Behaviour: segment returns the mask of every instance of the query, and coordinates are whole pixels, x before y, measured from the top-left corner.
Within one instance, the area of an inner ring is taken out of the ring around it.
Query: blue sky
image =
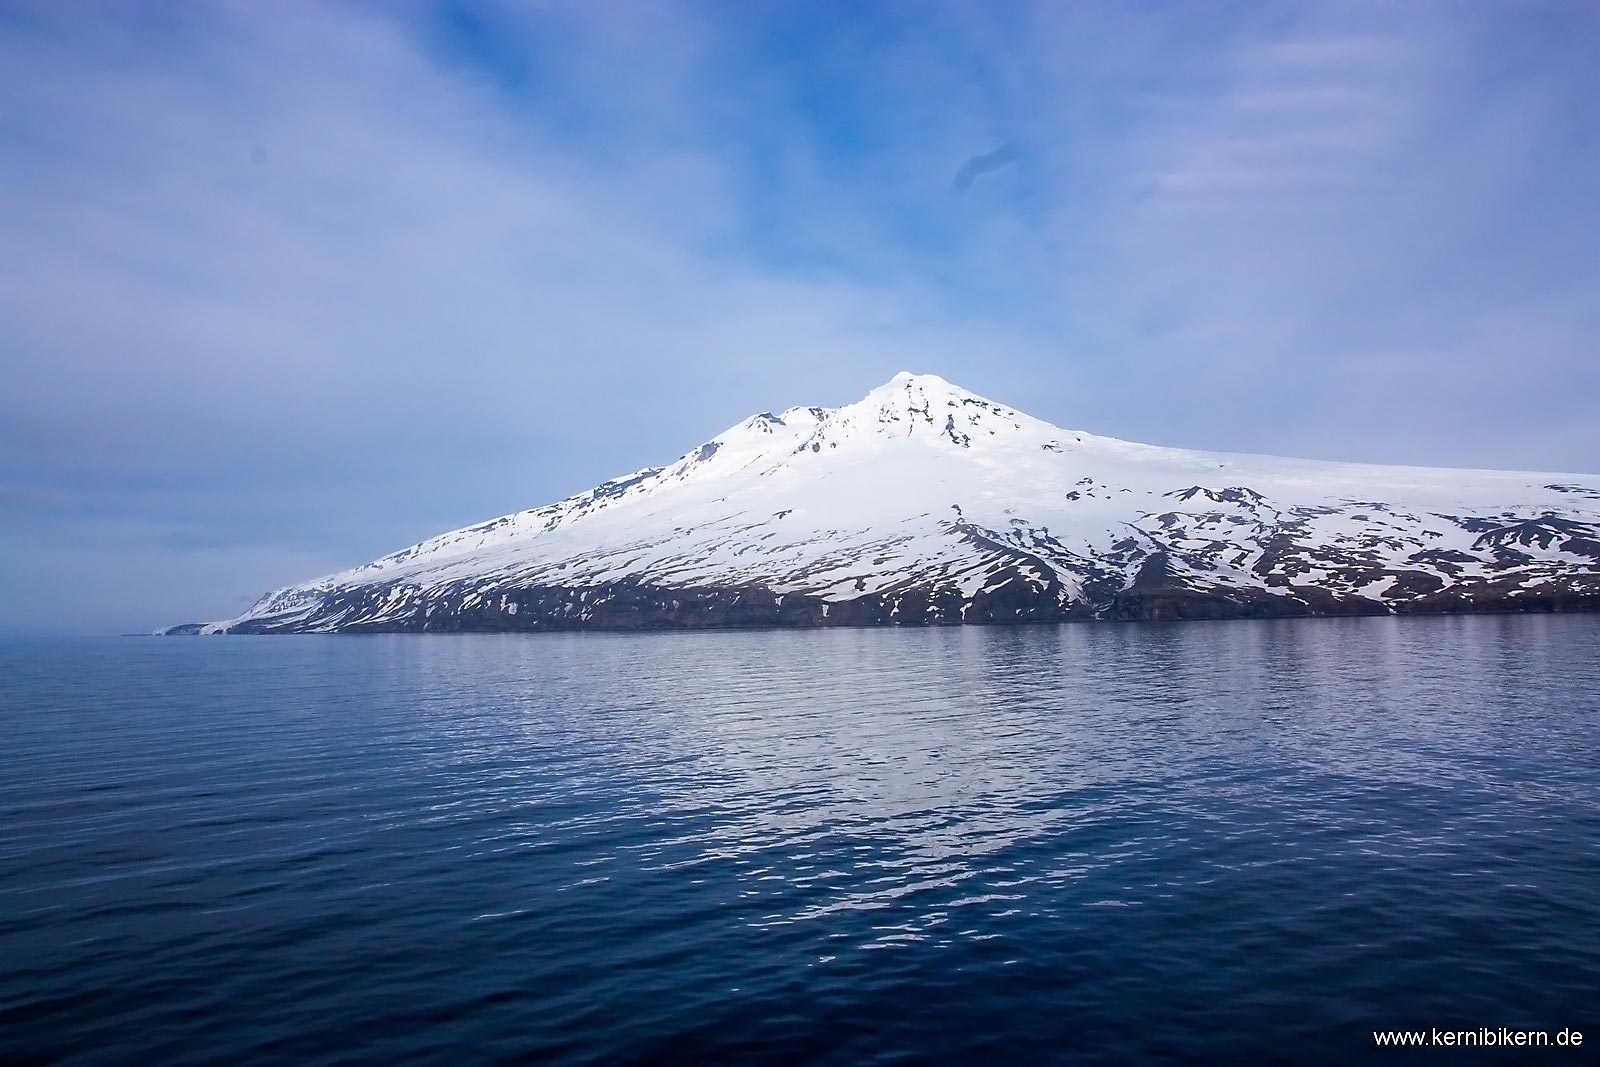
[[[1386,3],[59,4],[0,2],[0,521],[0,629],[111,631],[234,614],[266,588],[348,566],[453,526],[548,501],[684,451],[755,410],[850,402],[900,369],[931,371],[1056,423],[1156,443],[1341,459],[1595,472],[1600,462],[1600,7],[1580,2]]]

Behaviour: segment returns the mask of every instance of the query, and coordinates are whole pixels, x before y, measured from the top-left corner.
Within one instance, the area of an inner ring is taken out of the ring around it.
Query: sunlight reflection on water
[[[1354,1055],[1364,1027],[1469,1019],[1547,1027],[1581,1023],[1600,971],[1597,619],[1533,617],[605,636],[215,639],[3,645],[0,931],[0,1053],[9,1059],[212,1061],[226,1056],[455,1062],[462,1049],[577,1063],[676,1058],[794,1058],[843,1063],[1004,1055],[1187,1061],[1301,1048],[1308,1063]]]

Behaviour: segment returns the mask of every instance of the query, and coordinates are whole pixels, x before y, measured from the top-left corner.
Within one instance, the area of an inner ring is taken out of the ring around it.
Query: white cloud
[[[1519,38],[1518,8],[1316,4],[1161,10],[1042,3],[1009,15],[963,5],[809,41],[803,62],[783,64],[757,21],[662,4],[622,19],[604,6],[484,9],[500,59],[449,54],[406,11],[300,4],[191,7],[158,22],[121,10],[94,21],[42,5],[0,36],[0,136],[8,178],[0,192],[0,350],[9,387],[0,396],[0,506],[39,516],[37,545],[68,529],[134,538],[155,552],[115,595],[128,601],[184,586],[201,614],[208,585],[167,568],[161,513],[284,564],[283,582],[311,544],[342,566],[444,526],[543,501],[672,453],[762,407],[844,402],[902,367],[934,370],[1066,424],[1171,443],[1405,461],[1571,468],[1600,450],[1583,398],[1600,388],[1590,350],[1600,273],[1592,246],[1600,143],[1584,134],[1600,85],[1581,47]],[[1017,162],[955,197],[949,181],[963,159],[1015,143]],[[37,574],[88,574],[55,548],[35,553]],[[1502,384],[1521,375],[1553,391],[1534,404]],[[124,531],[106,513],[154,524]]]

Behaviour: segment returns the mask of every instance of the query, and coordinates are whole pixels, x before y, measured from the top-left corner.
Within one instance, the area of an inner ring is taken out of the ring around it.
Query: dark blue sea
[[[29,640],[0,644],[0,1062],[11,1064],[832,1064],[1126,1063],[1581,1062],[1600,1046],[1600,618],[1534,616],[906,630],[592,635]],[[1374,1030],[1487,1028],[1585,1033],[1583,1050],[1376,1049]]]

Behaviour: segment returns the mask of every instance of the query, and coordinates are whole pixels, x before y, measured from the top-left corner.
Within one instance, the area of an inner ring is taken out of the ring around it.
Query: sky
[[[901,369],[931,373],[1060,425],[1154,444],[1347,460],[1580,472],[1600,469],[1600,5],[1582,0],[1296,2],[706,3],[0,2],[0,631],[119,632],[236,615],[265,590],[356,564],[450,528],[555,500],[618,474],[672,459],[755,411],[852,402]]]

